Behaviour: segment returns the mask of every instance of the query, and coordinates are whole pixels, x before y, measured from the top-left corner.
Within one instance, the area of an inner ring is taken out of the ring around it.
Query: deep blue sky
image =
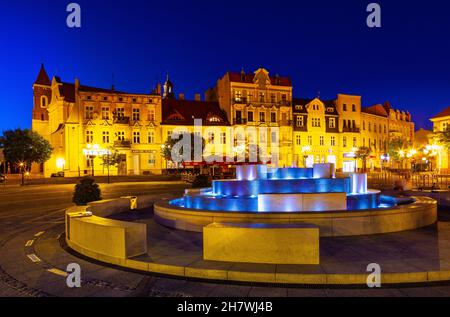
[[[100,0],[76,1],[82,6],[82,29],[70,29],[66,27],[66,5],[72,1],[57,0],[1,1],[0,12],[0,100],[2,111],[0,118],[0,130],[19,127],[29,127],[31,123],[32,95],[31,88],[43,60],[50,76],[57,74],[66,82],[78,77],[82,84],[110,87],[114,72],[116,89],[140,92],[149,91],[158,78],[161,82],[168,70],[175,85],[176,93],[183,92],[189,97],[214,85],[215,81],[228,70],[240,71],[241,67],[250,72],[262,65],[273,73],[290,76],[294,83],[294,96],[299,97],[315,97],[320,90],[322,98],[334,98],[337,93],[361,94],[365,106],[388,100],[395,106],[410,111],[418,127],[429,127],[428,118],[450,105],[450,8],[446,1],[429,0],[421,3],[400,0],[378,1],[382,7],[382,29],[369,29],[366,25],[366,5],[372,1],[330,1],[319,0],[309,1],[191,0],[177,1]]]

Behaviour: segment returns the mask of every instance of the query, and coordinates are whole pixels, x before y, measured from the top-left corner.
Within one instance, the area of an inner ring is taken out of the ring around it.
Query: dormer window
[[[207,120],[210,122],[221,122],[221,119],[219,117],[215,116],[211,117]]]

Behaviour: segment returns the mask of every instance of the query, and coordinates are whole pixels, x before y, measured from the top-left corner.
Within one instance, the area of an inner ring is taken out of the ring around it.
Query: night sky
[[[73,81],[77,76],[83,84],[110,88],[114,73],[116,89],[134,92],[147,92],[169,72],[177,93],[183,92],[190,98],[214,85],[217,79],[229,70],[240,71],[243,66],[247,73],[261,67],[267,68],[271,73],[290,76],[293,80],[295,97],[316,97],[319,91],[322,98],[333,98],[339,93],[363,95],[363,105],[367,106],[388,100],[396,107],[411,112],[418,127],[430,127],[428,118],[450,105],[450,6],[447,1],[431,0],[424,2],[392,0],[379,2],[382,7],[382,29],[369,29],[366,24],[366,6],[372,1],[249,1],[190,0],[178,1],[97,0],[11,1],[2,0],[0,8],[0,100],[2,111],[0,118],[0,130],[31,126],[32,85],[43,61],[50,76],[57,74],[65,81]],[[82,9],[82,29],[71,29],[66,26],[66,5],[73,1],[80,4]]]

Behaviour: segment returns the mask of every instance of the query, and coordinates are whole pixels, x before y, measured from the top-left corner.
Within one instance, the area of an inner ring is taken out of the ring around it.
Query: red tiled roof
[[[239,73],[231,72],[227,73],[231,82],[253,83],[254,78],[256,74],[246,74],[243,76]],[[270,78],[271,84],[277,86],[292,86],[292,84],[291,79],[287,77],[283,77],[269,76]]]
[[[379,104],[375,105],[368,107],[362,109],[362,112],[370,114],[384,117],[388,117],[388,113],[385,106],[381,105],[382,104]],[[390,109],[390,106],[389,107]]]
[[[202,119],[203,125],[223,125],[227,126],[229,123],[225,112],[220,107],[218,102],[195,101],[171,99],[162,99],[162,123],[168,125],[194,125],[194,119]],[[218,117],[222,122],[210,122],[208,119],[212,117]],[[171,119],[171,117],[180,117],[176,119]]]
[[[36,79],[35,84],[40,85],[50,86],[51,84],[51,82],[46,72],[43,64],[41,64],[41,67],[38,75]]]
[[[432,119],[444,117],[450,116],[450,107],[447,108],[442,111],[437,115],[433,117],[432,118]]]

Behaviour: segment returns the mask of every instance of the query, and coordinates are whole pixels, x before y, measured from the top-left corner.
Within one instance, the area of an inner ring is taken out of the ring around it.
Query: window
[[[136,103],[138,101],[136,100],[138,99],[134,98],[132,99],[133,103]]]
[[[41,117],[41,121],[45,121],[45,116],[42,112]]]
[[[155,143],[155,136],[154,131],[149,131],[148,134],[148,143],[151,144]]]
[[[320,127],[320,118],[312,118],[312,127]]]
[[[253,111],[248,111],[248,115],[247,113],[248,117],[248,122],[253,122],[254,120],[253,115]]]
[[[107,144],[110,143],[109,132],[107,131],[103,131],[102,135],[102,139],[103,143]]]
[[[125,115],[125,109],[123,108],[116,108],[117,116],[119,118],[123,118]]]
[[[384,125],[384,133],[387,133],[387,127],[388,126]]]
[[[345,104],[343,104],[343,111],[347,111],[347,105]]]
[[[369,121],[368,126],[368,131],[371,132],[371,124]]]
[[[216,135],[212,132],[209,132],[208,135],[208,143],[213,144],[214,144],[215,136]]]
[[[241,91],[237,90],[239,91],[235,91],[235,101],[237,102],[241,102],[242,99],[242,95]]]
[[[140,143],[140,132],[133,132],[133,143],[138,144]]]
[[[287,103],[287,98],[286,94],[282,94],[282,103],[285,104]]]
[[[353,147],[355,147],[356,149],[357,145],[357,138],[355,137],[353,137]]]
[[[277,136],[277,132],[273,131],[275,132],[271,132],[271,143],[275,143],[279,142],[276,140],[278,140]]]
[[[134,108],[132,112],[132,120],[135,121],[140,121],[140,109],[136,108]]]
[[[103,101],[108,101],[108,97],[103,97]]]
[[[271,122],[274,123],[276,122],[276,113],[275,112],[271,112]]]
[[[299,127],[303,127],[304,125],[304,117],[302,116],[297,116],[296,119],[296,126]]]
[[[330,118],[329,121],[329,128],[335,128],[336,126],[336,119],[334,118]]]
[[[308,145],[311,146],[313,145],[313,140],[311,135],[309,135],[308,138]]]
[[[322,136],[320,136],[320,146],[324,146],[324,137]]]
[[[45,108],[45,106],[46,108],[48,104],[48,100],[46,96],[41,96],[41,107]]]
[[[352,111],[355,112],[356,112],[356,106],[354,103],[352,106]]]
[[[296,145],[299,146],[301,145],[301,135],[296,135]]]
[[[150,153],[149,152],[148,161],[149,166],[155,166],[156,164],[156,156],[154,152]]]
[[[109,120],[109,107],[102,107],[102,119],[107,120]]]
[[[92,144],[94,141],[93,131],[86,131],[86,143],[88,144]]]
[[[85,111],[85,119],[93,119],[94,109],[94,107],[92,106],[86,106]]]
[[[221,135],[221,144],[226,144],[226,133],[222,132]]]
[[[236,121],[238,121],[238,124],[240,120],[241,122],[242,116],[242,112],[239,110],[237,110],[236,113]]]
[[[378,125],[374,124],[374,132],[377,133],[377,126]]]
[[[271,96],[271,103],[275,103],[276,102],[276,98],[275,94],[272,93]]]
[[[265,94],[262,92],[260,92],[259,95],[259,101],[261,102],[265,102]]]
[[[119,102],[123,102],[123,97],[119,97]]]
[[[260,113],[260,122],[265,122],[265,113],[266,112],[262,111]]]
[[[117,140],[120,141],[125,141],[125,132],[123,131],[119,131],[117,134]]]
[[[366,123],[367,122],[363,121],[363,129],[365,132],[366,128]]]
[[[347,138],[345,137],[343,137],[343,147],[347,147]]]
[[[149,109],[148,114],[148,121],[153,122],[155,121],[155,110],[153,109]]]
[[[334,136],[331,137],[331,142],[330,142],[332,147],[336,146],[336,140]]]

